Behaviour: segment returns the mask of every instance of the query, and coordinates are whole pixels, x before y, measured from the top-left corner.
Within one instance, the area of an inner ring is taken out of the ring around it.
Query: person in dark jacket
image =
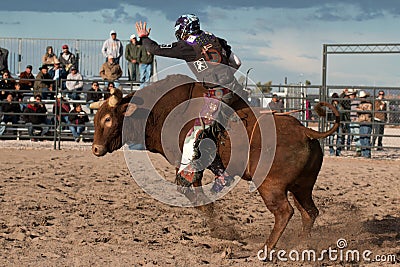
[[[0,73],[1,75],[4,71],[8,70],[8,59],[9,51],[7,49],[3,48],[0,47]]]
[[[19,103],[15,100],[12,93],[8,93],[6,98],[6,102],[2,104],[3,120],[2,118],[0,129],[0,135],[4,134],[5,128],[5,124],[9,123],[10,122],[13,124],[17,124],[19,120],[20,115],[18,114],[12,114],[15,113],[20,113],[21,111]]]
[[[70,113],[68,118],[70,122],[70,123],[69,127],[73,135],[75,141],[78,142],[80,141],[80,137],[81,133],[85,130],[85,128],[84,124],[89,121],[87,114],[82,108],[81,104],[74,104],[74,108]]]
[[[9,92],[10,91],[14,90],[15,86],[15,81],[8,70],[7,70],[2,73],[2,78],[0,81],[0,101],[5,100]]]
[[[34,137],[34,130],[40,130],[40,136],[44,136],[49,130],[49,126],[43,126],[45,124],[49,124],[48,120],[47,119],[47,109],[44,103],[42,103],[42,99],[40,94],[39,94],[35,96],[33,103],[28,104],[26,109],[24,111],[24,115],[23,117],[25,122],[28,127],[28,134],[32,137]],[[34,138],[32,138],[31,141],[38,141]],[[38,126],[38,125],[42,125],[42,126]]]
[[[99,83],[97,81],[93,81],[90,89],[88,90],[87,95],[87,107],[90,108],[90,104],[94,102],[97,102],[103,98],[103,95],[99,87]],[[93,114],[93,109],[90,109],[90,113]]]
[[[19,82],[21,86],[21,90],[31,90],[32,87],[33,89],[35,76],[32,73],[32,65],[27,65],[25,71],[20,73],[19,78],[20,78]]]

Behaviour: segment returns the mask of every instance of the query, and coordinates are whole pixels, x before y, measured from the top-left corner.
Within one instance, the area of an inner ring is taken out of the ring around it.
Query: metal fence
[[[326,93],[322,95],[322,86],[288,85],[272,85],[271,87],[273,92],[279,94],[284,103],[285,111],[296,110],[302,110],[292,115],[297,118],[306,126],[322,131],[326,130],[331,126],[327,117],[323,118],[319,118],[313,110],[315,105],[320,101],[332,102],[331,96],[333,92],[341,93],[344,88],[363,90],[370,93],[371,97],[369,99],[373,102],[379,90],[385,91],[386,95],[388,120],[384,123],[385,131],[383,138],[383,144],[385,149],[392,149],[397,151],[400,147],[400,88],[394,87],[365,87],[343,86],[329,86]],[[58,124],[56,118],[59,113],[51,111],[56,100],[46,100],[45,103],[48,109],[48,113],[42,115],[47,117],[51,124],[49,125],[33,125],[39,128],[44,127],[50,127],[50,130],[46,136],[39,137],[29,136],[26,124],[21,120],[16,124],[4,124],[0,125],[0,129],[5,129],[3,135],[0,135],[0,139],[25,139],[36,138],[49,139],[54,141],[54,147],[60,148],[60,144],[61,140],[73,140],[72,136],[67,124]],[[86,96],[88,90],[93,79],[84,79],[84,89],[80,94],[80,100],[71,100],[70,104],[77,103],[81,103],[83,107],[89,114],[90,122],[85,124],[86,130],[83,134],[82,138],[87,141],[92,141],[94,129],[93,124],[93,115],[87,107]],[[267,94],[253,93],[250,98],[250,103],[257,106],[267,107],[272,97],[271,93]],[[120,81],[125,93],[128,93],[138,89],[138,84]],[[28,104],[33,95],[32,91],[23,91],[24,95],[24,100],[18,104],[24,105]],[[327,139],[320,141],[324,148],[328,148],[329,144],[328,142],[329,138],[325,138]],[[343,140],[347,140],[352,137],[347,131],[342,134]],[[379,133],[373,132],[371,138],[382,136]],[[354,149],[358,144],[351,142],[349,148]],[[342,125],[348,125],[351,121],[342,121]],[[341,144],[333,143],[334,148],[338,145],[345,146],[345,143]],[[54,94],[56,94],[60,89],[56,87]],[[346,99],[338,98],[339,102]],[[373,121],[372,126],[378,122]],[[329,96],[325,100],[323,96]],[[344,110],[344,112],[350,112],[350,110]],[[15,115],[24,115],[22,113]],[[0,114],[0,117],[5,114]]]

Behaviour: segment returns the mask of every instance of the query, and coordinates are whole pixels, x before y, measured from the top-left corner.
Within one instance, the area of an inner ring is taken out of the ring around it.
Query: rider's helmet
[[[178,40],[184,40],[187,35],[194,34],[200,32],[200,22],[197,16],[193,14],[186,14],[181,16],[180,16],[177,20],[175,24],[175,35]]]

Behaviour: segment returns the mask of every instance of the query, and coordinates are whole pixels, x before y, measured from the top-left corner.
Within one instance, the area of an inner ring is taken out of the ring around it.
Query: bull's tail
[[[326,137],[332,134],[337,130],[340,125],[340,115],[338,111],[333,105],[326,102],[320,102],[314,108],[317,113],[320,117],[322,117],[326,116],[325,108],[324,110],[321,106],[325,106],[332,110],[332,111],[335,116],[335,123],[332,128],[325,132],[319,132],[309,128],[305,128],[305,133],[309,138],[316,139],[321,139]]]

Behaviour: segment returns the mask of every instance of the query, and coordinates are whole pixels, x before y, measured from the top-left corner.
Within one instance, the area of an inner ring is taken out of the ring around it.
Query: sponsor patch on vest
[[[208,66],[204,58],[200,58],[200,59],[196,61],[193,63],[197,71],[197,72],[201,72],[207,69],[208,67]]]

